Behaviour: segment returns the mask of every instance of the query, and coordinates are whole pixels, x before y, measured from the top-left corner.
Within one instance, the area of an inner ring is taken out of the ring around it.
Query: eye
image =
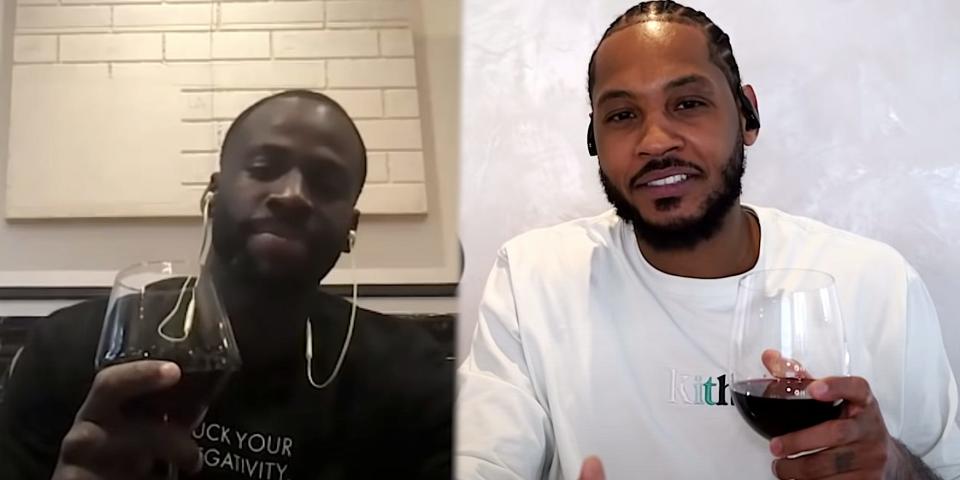
[[[266,156],[261,155],[254,158],[252,162],[248,165],[247,170],[251,176],[257,179],[264,180],[272,178],[280,173],[279,163]]]
[[[305,171],[306,179],[312,190],[319,196],[323,198],[334,199],[343,197],[348,195],[352,188],[349,179],[343,171],[337,168],[313,168]]]
[[[679,101],[676,107],[677,110],[689,110],[704,107],[708,105],[704,102],[696,99],[686,99]]]
[[[630,111],[619,111],[607,116],[605,120],[608,123],[616,123],[632,119],[636,117],[634,113]]]

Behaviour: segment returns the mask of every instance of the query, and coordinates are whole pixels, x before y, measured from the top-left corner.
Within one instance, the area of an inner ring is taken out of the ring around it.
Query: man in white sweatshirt
[[[590,60],[588,86],[592,108],[587,147],[598,158],[603,188],[615,208],[608,213],[522,234],[502,247],[486,287],[472,347],[459,372],[457,435],[457,478],[472,479],[601,478],[699,478],[867,479],[960,477],[960,433],[955,422],[958,390],[945,352],[934,305],[916,272],[892,247],[779,211],[740,203],[745,147],[755,143],[760,128],[755,91],[742,85],[728,36],[702,13],[673,2],[644,2],[628,10],[609,27]],[[744,274],[783,267],[825,271],[835,278],[847,336],[852,376],[820,378],[807,389],[816,400],[847,402],[841,418],[767,440],[753,432],[729,401],[731,380],[727,358],[738,281]]]

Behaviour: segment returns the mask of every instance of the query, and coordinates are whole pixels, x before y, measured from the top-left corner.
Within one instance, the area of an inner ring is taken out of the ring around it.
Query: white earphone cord
[[[348,255],[350,259],[352,282],[352,301],[351,310],[348,327],[344,342],[339,356],[333,370],[330,375],[323,383],[318,385],[313,378],[312,369],[313,347],[312,324],[312,319],[308,316],[306,324],[306,348],[305,355],[308,381],[315,389],[323,389],[330,385],[337,376],[342,366],[348,350],[352,337],[356,320],[358,293],[358,285],[356,275],[356,270],[355,255],[352,251],[354,234],[351,231],[351,251]]]
[[[169,336],[163,332],[164,329],[169,322],[173,320],[175,314],[179,309],[189,285],[190,277],[188,276],[185,280],[174,306],[170,313],[161,321],[157,328],[158,335],[165,340],[172,343],[176,343],[183,342],[188,336],[191,330],[195,312],[195,296],[190,299],[185,314],[183,330],[183,335],[178,337]],[[201,268],[203,264],[209,248],[209,210],[212,193],[208,191],[204,195],[202,205],[202,233],[199,257],[199,263]],[[199,288],[200,277],[202,268],[196,277],[195,288]],[[140,295],[143,296],[143,288]]]

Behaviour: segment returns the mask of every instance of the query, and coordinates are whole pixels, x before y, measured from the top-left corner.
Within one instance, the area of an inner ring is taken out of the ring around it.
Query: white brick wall
[[[425,182],[425,177],[424,164],[422,152],[417,151],[415,152],[391,152],[388,156],[388,165],[390,180],[399,183],[421,183]]]
[[[34,63],[55,62],[57,59],[57,53],[58,49],[56,36],[46,35],[30,35],[15,37],[14,46],[14,61],[20,63]]]
[[[385,116],[390,117],[419,117],[419,101],[417,89],[405,89],[403,90],[388,90],[384,91],[384,104]]]
[[[19,5],[55,5],[59,3],[59,0],[18,0]]]
[[[273,43],[274,53],[277,58],[310,58],[375,57],[379,56],[379,51],[376,31],[368,30],[327,30],[323,31],[305,31],[273,32]]]
[[[346,60],[328,60],[328,80],[330,85],[335,87],[344,86],[379,87],[416,87],[415,59],[344,59]]]
[[[388,29],[379,31],[380,39],[380,50],[383,56],[390,57],[405,57],[414,55],[414,49],[412,33],[410,29]]]
[[[163,40],[161,34],[145,33],[125,33],[123,34],[90,34],[64,35],[60,36],[60,60],[64,62],[96,62],[119,61],[160,61],[163,56]]]
[[[18,8],[16,18],[17,29],[21,31],[38,30],[59,30],[93,28],[100,27],[106,30],[111,24],[111,12],[110,7],[100,6],[39,6],[37,7],[24,7]]]
[[[388,165],[387,153],[381,152],[376,152],[368,154],[368,160],[367,183],[370,184],[387,183],[390,179]]]
[[[327,2],[327,13],[329,22],[358,22],[395,21],[407,21],[409,14],[409,3],[401,0],[331,0]]]
[[[44,174],[47,182],[8,190],[8,218],[127,216],[194,216],[196,203],[189,201],[217,167],[219,143],[234,116],[265,95],[294,87],[322,91],[339,102],[355,118],[368,148],[368,182],[359,206],[364,212],[378,214],[427,213],[422,132],[416,64],[409,0],[1,0],[16,2],[13,95],[19,101],[11,113],[11,132],[22,136],[32,128],[62,140],[55,142],[11,142],[9,180],[13,185]],[[49,162],[70,162],[80,157],[86,165],[102,165],[103,171],[90,176],[89,198],[59,198],[57,187],[73,178],[49,178],[61,172]],[[56,117],[58,125],[80,124],[99,104],[111,105],[106,122],[115,122],[116,128],[99,126],[94,133],[50,132],[43,119]],[[170,152],[180,152],[168,185],[159,179],[142,186],[125,185],[119,172],[130,171],[130,160],[141,162],[144,171],[170,170]],[[138,189],[150,192],[150,201],[119,201],[116,192],[136,196]],[[143,102],[135,117],[124,115],[124,103]],[[55,150],[45,143],[59,143]]]
[[[173,5],[166,4],[164,5],[123,5],[113,7],[113,27],[121,29],[127,29],[133,27],[153,27],[160,31],[174,27],[185,26],[209,27],[217,11],[208,4],[195,4]]]
[[[244,28],[251,25],[268,25],[272,28],[276,28],[285,24],[294,24],[290,28],[300,28],[298,24],[305,23],[322,25],[324,18],[324,1],[302,1],[279,3],[261,1],[257,2],[225,3],[220,6],[220,16],[221,26],[229,28]]]

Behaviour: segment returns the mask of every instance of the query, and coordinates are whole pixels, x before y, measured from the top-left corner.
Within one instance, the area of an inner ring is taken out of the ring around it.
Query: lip
[[[299,262],[304,260],[306,253],[306,245],[303,241],[286,237],[270,232],[259,232],[251,235],[248,240],[248,247],[255,256],[272,261],[279,261],[289,263]]]
[[[659,189],[667,188],[688,183],[690,180],[700,176],[700,171],[691,167],[669,167],[669,168],[652,171],[634,180],[631,184],[632,188]],[[651,182],[671,177],[676,175],[686,175],[688,178],[684,181],[677,184],[662,186],[648,186],[647,184]]]
[[[660,186],[640,186],[635,188],[639,193],[653,200],[675,197],[682,197],[691,192],[697,177],[688,177],[687,179],[676,183]]]
[[[303,242],[306,236],[306,232],[302,229],[271,219],[258,219],[251,222],[252,223],[250,232],[251,236],[266,234],[285,240]]]

